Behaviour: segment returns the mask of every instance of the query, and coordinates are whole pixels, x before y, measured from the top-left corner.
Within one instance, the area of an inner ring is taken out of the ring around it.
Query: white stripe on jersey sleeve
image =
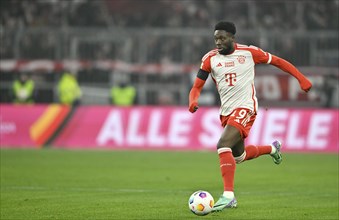
[[[268,58],[267,64],[271,64],[270,63],[272,59],[272,55],[269,53],[268,52],[269,58],[269,60]]]

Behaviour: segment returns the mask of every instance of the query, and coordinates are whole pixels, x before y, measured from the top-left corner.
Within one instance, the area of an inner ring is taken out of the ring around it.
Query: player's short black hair
[[[215,30],[225,30],[225,31],[233,34],[234,36],[236,32],[236,28],[234,24],[235,23],[225,21],[222,21],[218,22],[215,26]]]

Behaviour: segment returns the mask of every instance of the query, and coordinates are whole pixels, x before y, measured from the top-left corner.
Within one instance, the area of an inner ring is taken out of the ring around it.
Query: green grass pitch
[[[220,213],[214,213],[201,217],[196,216],[188,210],[188,201],[190,194],[197,190],[202,189],[209,191],[217,200],[222,191],[222,187],[217,154],[213,152],[116,151],[100,150],[60,150],[54,149],[25,150],[1,149],[1,219],[71,219],[154,219],[158,220],[163,219],[183,220],[190,219],[265,219],[269,220],[338,219],[338,154],[284,154],[283,163],[277,167],[268,155],[238,165],[236,172],[235,191],[238,201],[238,208],[225,210]]]

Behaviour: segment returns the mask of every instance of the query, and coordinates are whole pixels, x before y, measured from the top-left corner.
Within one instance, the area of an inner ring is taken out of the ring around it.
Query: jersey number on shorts
[[[247,123],[250,119],[251,117],[254,113],[251,111],[247,109],[237,109],[232,113],[231,117],[235,117],[234,121],[240,124],[245,127]]]

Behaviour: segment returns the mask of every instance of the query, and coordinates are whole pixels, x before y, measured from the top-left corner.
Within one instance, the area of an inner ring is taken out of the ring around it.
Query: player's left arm
[[[271,64],[288,73],[293,76],[297,79],[302,90],[306,91],[307,92],[311,89],[312,85],[312,84],[295,66],[284,59],[266,52],[259,48],[254,46],[249,46],[250,50],[253,56],[254,62],[257,64],[262,63]]]
[[[295,77],[298,81],[300,85],[301,89],[307,92],[311,89],[312,85],[312,84],[296,67],[287,61],[277,56],[273,55],[271,55],[272,57],[270,64],[271,64],[288,73]]]

